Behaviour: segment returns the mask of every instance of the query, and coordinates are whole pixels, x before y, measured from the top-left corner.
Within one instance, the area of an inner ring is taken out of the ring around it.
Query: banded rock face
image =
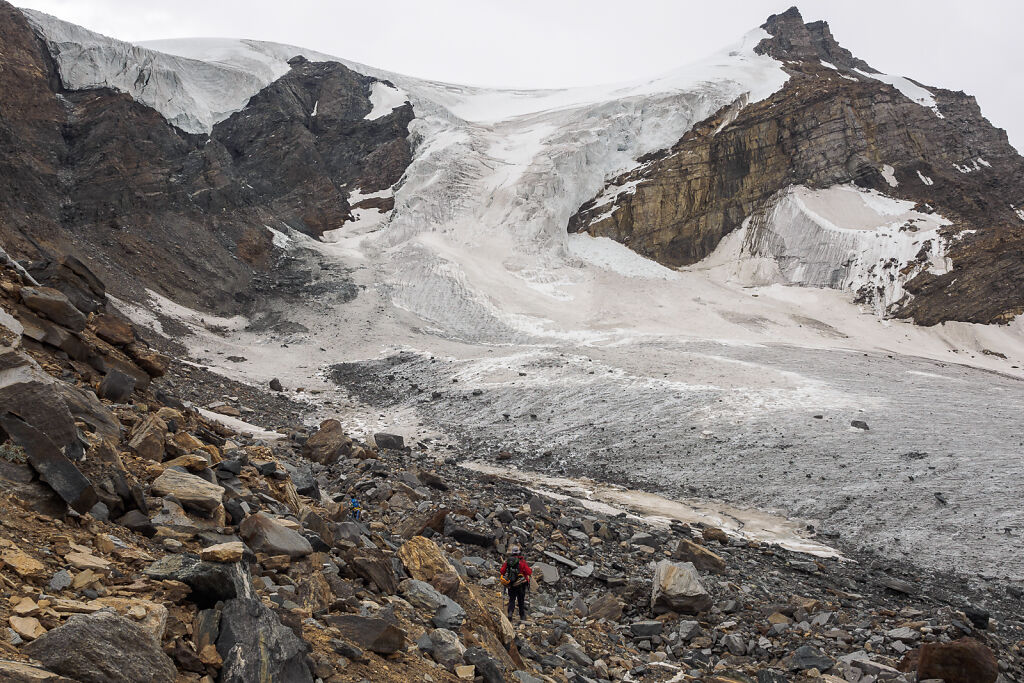
[[[867,278],[845,277],[853,254],[845,252],[835,261],[835,286],[849,285],[863,300],[879,302],[880,312],[907,317],[925,325],[953,319],[985,323],[1006,321],[1024,310],[1024,211],[1024,160],[1009,144],[1004,131],[994,128],[983,116],[974,98],[959,92],[922,87],[906,79],[898,79],[876,72],[836,43],[824,21],[805,25],[795,8],[770,18],[763,28],[771,34],[756,50],[783,62],[790,78],[784,87],[766,100],[748,105],[745,96],[694,127],[671,148],[640,159],[637,168],[609,181],[603,193],[584,205],[569,221],[568,231],[609,237],[671,268],[693,264],[710,255],[726,236],[751,221],[744,238],[744,255],[782,260],[803,257],[786,251],[786,245],[765,249],[767,218],[788,189],[801,186],[815,190],[846,185],[904,200],[923,214],[939,214],[944,220],[940,238],[921,239],[912,257],[863,265]],[[929,261],[944,257],[951,259],[950,268],[929,268]],[[790,277],[784,282],[821,286]]]

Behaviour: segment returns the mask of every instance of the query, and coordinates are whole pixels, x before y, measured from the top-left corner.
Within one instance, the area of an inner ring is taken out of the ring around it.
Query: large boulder
[[[219,601],[232,599],[245,590],[244,586],[245,578],[234,566],[213,562],[202,561],[193,554],[176,554],[163,557],[150,565],[143,572],[150,578],[156,580],[172,580],[184,583],[191,588],[190,600],[202,608],[211,607]]]
[[[82,312],[78,310],[64,294],[58,290],[50,287],[23,287],[20,292],[22,300],[28,308],[47,317],[54,322],[76,332],[84,330],[86,326],[86,319]]]
[[[674,559],[691,563],[699,570],[720,573],[724,572],[726,568],[725,560],[720,556],[712,551],[685,538],[680,538],[673,556]]]
[[[329,615],[324,618],[330,625],[339,629],[345,639],[354,643],[361,647],[383,655],[389,655],[404,649],[405,645],[406,632],[402,629],[388,621],[377,617],[366,617],[353,614],[344,614],[340,615]]]
[[[74,510],[82,515],[87,512],[100,500],[90,481],[78,469],[57,447],[46,434],[11,413],[0,414],[0,426],[13,442],[24,450],[29,464],[38,473],[40,478]]]
[[[95,316],[89,326],[100,339],[115,346],[124,346],[133,342],[135,338],[134,330],[128,321],[110,314],[105,313]]]
[[[464,663],[464,654],[466,649],[455,632],[442,628],[437,628],[426,635],[424,640],[420,647],[429,651],[436,662],[450,671],[454,671],[455,667]]]
[[[404,446],[404,439],[402,436],[383,432],[378,432],[373,435],[374,442],[379,449],[403,450]]]
[[[67,446],[78,440],[75,422],[55,381],[29,356],[11,347],[0,347],[0,414],[7,412],[14,414],[44,434],[64,453]]]
[[[240,534],[248,546],[255,552],[271,555],[287,555],[293,558],[303,557],[313,552],[310,542],[299,533],[282,525],[264,513],[260,512],[247,517],[239,527]]]
[[[319,430],[306,441],[302,448],[303,457],[316,462],[327,465],[335,463],[342,457],[347,457],[353,453],[354,443],[352,439],[345,435],[341,424],[337,420],[329,419],[321,423]]]
[[[177,672],[171,659],[160,649],[160,645],[145,631],[130,620],[110,612],[102,611],[88,616],[80,615],[73,616],[64,624],[44,634],[24,647],[24,653],[42,662],[47,669],[83,683],[176,683]]]
[[[283,625],[275,614],[256,598],[237,598],[226,602],[222,611],[216,649],[223,661],[218,683],[286,682],[291,683],[312,683],[314,679],[306,663],[308,645],[290,629]]]
[[[679,613],[694,614],[710,609],[713,599],[700,582],[698,572],[692,563],[677,563],[666,560],[657,563],[652,584],[651,606],[655,613],[661,613],[672,611]]]
[[[917,662],[917,680],[940,679],[948,683],[994,683],[999,676],[998,661],[990,648],[975,639],[965,637],[949,643],[926,643],[921,647]]]
[[[173,496],[185,507],[209,516],[222,504],[224,490],[219,486],[197,476],[174,468],[168,468],[152,484],[152,491],[155,496]]]
[[[357,575],[375,584],[380,591],[387,594],[395,594],[398,590],[398,582],[396,578],[390,557],[379,550],[366,548],[358,548],[347,555],[346,559],[349,565]]]
[[[455,571],[438,546],[431,540],[417,535],[399,547],[398,556],[409,575],[415,579],[427,582],[431,582],[436,575],[451,573]]]

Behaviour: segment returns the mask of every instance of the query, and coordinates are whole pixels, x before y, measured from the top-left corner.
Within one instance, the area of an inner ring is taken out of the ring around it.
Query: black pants
[[[520,619],[523,620],[526,618],[525,611],[525,596],[527,588],[527,583],[516,586],[509,586],[508,591],[509,599],[507,611],[508,619],[512,619],[516,602],[518,600],[519,613]]]

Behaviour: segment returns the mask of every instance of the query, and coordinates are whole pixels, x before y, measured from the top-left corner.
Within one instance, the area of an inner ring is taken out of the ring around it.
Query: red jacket
[[[523,558],[520,557],[518,566],[520,575],[529,580],[532,574],[532,570]],[[499,572],[502,576],[504,576],[508,562],[506,561],[501,566]]]

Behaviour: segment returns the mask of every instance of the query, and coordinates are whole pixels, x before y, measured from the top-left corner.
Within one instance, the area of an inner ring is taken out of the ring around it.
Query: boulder
[[[459,543],[475,545],[486,548],[492,546],[495,541],[495,537],[492,533],[471,528],[467,526],[458,524],[452,521],[450,517],[445,522],[444,534]]]
[[[164,459],[165,447],[165,440],[168,429],[166,423],[156,415],[149,415],[133,427],[128,444],[129,448],[141,457],[160,463]]]
[[[137,365],[151,377],[155,378],[163,376],[169,367],[170,362],[167,357],[142,343],[137,341],[126,346],[124,350],[127,356]]]
[[[264,605],[260,600],[252,598],[236,598],[225,603],[221,615],[216,649],[223,661],[218,683],[240,683],[286,681],[290,683],[311,683],[315,680],[306,663],[308,647],[292,630],[282,624],[276,614]]]
[[[477,675],[482,676],[485,683],[504,683],[505,679],[504,673],[504,669],[499,662],[492,657],[487,651],[479,647],[471,647],[466,650],[463,656],[466,662],[475,666]]]
[[[342,457],[347,457],[352,454],[354,446],[353,440],[345,435],[341,424],[337,420],[329,419],[321,423],[319,430],[306,441],[302,448],[302,456],[312,461],[327,465],[335,463]]]
[[[663,613],[669,611],[688,614],[696,614],[711,608],[712,598],[700,583],[697,571],[692,563],[677,563],[662,559],[656,566],[652,584],[651,606],[655,613]]]
[[[259,512],[245,518],[239,527],[240,534],[248,546],[255,552],[271,555],[287,555],[293,558],[303,557],[313,552],[313,548],[307,539],[297,532],[284,526],[264,513]]]
[[[381,618],[360,616],[353,614],[344,614],[340,615],[329,615],[324,618],[330,625],[338,628],[344,638],[364,648],[382,655],[389,655],[404,649],[405,644],[406,632],[393,624]]]
[[[416,536],[405,543],[399,548],[398,556],[409,575],[414,578],[421,581],[430,582],[439,574],[455,573],[454,569],[434,542],[422,536]]]
[[[272,391],[279,392],[283,392],[283,386],[278,378],[273,378],[269,383],[269,387]]]
[[[673,555],[674,559],[691,563],[699,570],[720,573],[724,572],[726,568],[725,560],[720,556],[710,550],[687,539],[679,539],[677,547]]]
[[[64,382],[55,383],[55,389],[62,399],[73,419],[84,423],[104,439],[112,443],[116,443],[120,440],[121,432],[121,424],[117,418],[99,399],[93,391],[79,388]]]
[[[130,322],[109,314],[101,314],[94,317],[90,323],[91,328],[97,337],[114,346],[125,346],[135,341],[135,334]]]
[[[81,514],[88,512],[99,500],[95,490],[90,482],[78,469],[58,448],[48,436],[12,413],[0,415],[0,425],[14,443],[24,450],[29,464],[39,475],[42,480],[67,503],[70,508]]]
[[[0,680],[9,683],[76,683],[73,680],[47,670],[19,662],[0,660]]]
[[[541,562],[537,562],[533,564],[533,569],[545,583],[553,584],[558,582],[560,578],[558,568],[553,565]]]
[[[436,662],[450,671],[454,671],[455,667],[463,663],[466,649],[455,632],[442,628],[436,628],[427,635],[426,646]]]
[[[383,449],[400,450],[404,448],[404,440],[403,436],[382,432],[373,434],[374,442],[378,448]]]
[[[156,580],[174,580],[188,585],[191,589],[190,600],[202,608],[211,607],[219,601],[235,598],[244,588],[245,577],[234,570],[232,565],[214,562],[203,561],[191,554],[176,554],[163,557],[150,565],[143,572],[150,578]]]
[[[784,658],[782,663],[785,668],[790,671],[803,671],[812,669],[816,669],[820,672],[826,672],[832,668],[835,664],[833,660],[823,654],[815,647],[808,645],[803,645]]]
[[[398,582],[395,576],[390,557],[379,550],[366,548],[359,548],[346,555],[347,562],[357,575],[375,584],[380,591],[387,594],[395,594],[398,590]]]
[[[619,620],[623,613],[624,604],[618,597],[611,593],[606,593],[590,604],[588,616],[593,619],[606,619],[607,621],[614,622]]]
[[[12,413],[45,435],[63,452],[69,444],[79,441],[74,419],[58,389],[58,385],[30,356],[8,347],[0,347],[0,414]]]
[[[88,616],[80,615],[73,616],[65,623],[34,640],[25,647],[25,653],[41,662],[47,669],[84,683],[108,683],[121,680],[127,683],[176,683],[177,672],[172,661],[149,634],[130,620],[111,612],[101,611]]]
[[[220,486],[213,484],[198,476],[172,468],[166,470],[153,482],[151,490],[154,495],[161,496],[174,496],[184,507],[192,509],[208,516],[221,506],[224,491]]]
[[[99,387],[99,396],[115,403],[125,403],[130,398],[135,387],[136,379],[115,369],[111,369],[104,378]]]
[[[998,661],[990,648],[973,638],[965,637],[949,643],[925,643],[920,650],[917,666],[917,680],[940,679],[948,683],[994,683],[999,675]]]
[[[54,322],[76,332],[84,330],[86,326],[86,319],[82,312],[78,310],[64,294],[58,290],[50,287],[23,287],[20,292],[22,300],[28,308],[47,317]]]

